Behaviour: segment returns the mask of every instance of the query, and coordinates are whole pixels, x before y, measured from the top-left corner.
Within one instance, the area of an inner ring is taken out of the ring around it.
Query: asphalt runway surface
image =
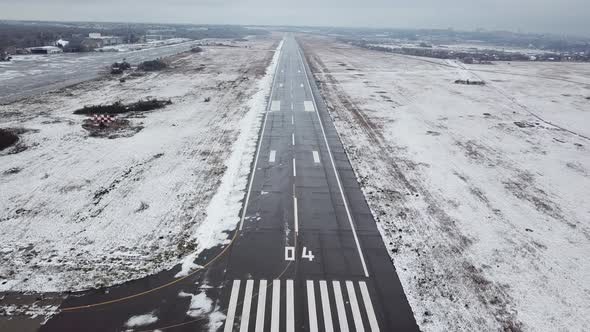
[[[40,331],[123,331],[131,327],[134,331],[311,331],[419,331],[395,270],[332,122],[296,40],[288,35],[284,40],[250,178],[241,221],[232,237],[231,244],[201,254],[196,262],[206,267],[182,279],[174,278],[177,269],[108,289],[73,294],[61,304],[63,311],[45,324]],[[129,317],[147,313],[158,319],[142,326],[129,326]],[[195,306],[195,295],[206,293],[208,305]]]

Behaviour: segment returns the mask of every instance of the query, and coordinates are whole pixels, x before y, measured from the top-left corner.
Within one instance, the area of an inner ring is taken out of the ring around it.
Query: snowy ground
[[[336,126],[397,269],[419,325],[423,331],[589,331],[590,324],[590,139],[590,65],[567,63],[504,63],[468,66],[442,60],[418,58],[362,49],[314,37],[304,37],[305,50],[320,83]],[[484,86],[453,84],[454,80],[466,77],[482,79],[488,83]]]
[[[111,285],[157,272],[177,264],[179,257],[222,243],[224,231],[235,227],[258,132],[259,124],[272,78],[271,62],[278,40],[268,38],[241,43],[241,47],[206,47],[203,53],[184,53],[170,59],[172,68],[138,77],[128,77],[126,83],[120,83],[118,77],[101,79],[0,106],[0,128],[24,128],[19,145],[0,152],[0,291],[30,290],[41,291],[79,290],[101,285]],[[113,139],[90,137],[81,125],[86,116],[71,113],[82,106],[117,101],[128,103],[147,97],[170,98],[173,104],[147,113],[119,116],[130,122],[132,128]],[[209,213],[215,203],[227,206],[221,215]]]

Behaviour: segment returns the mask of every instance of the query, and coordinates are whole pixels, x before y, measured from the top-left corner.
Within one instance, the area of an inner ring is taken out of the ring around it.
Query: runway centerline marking
[[[295,143],[295,135],[296,134],[292,133],[292,144],[294,147]]]
[[[295,177],[297,176],[296,171],[296,160],[297,159],[293,158],[293,176]]]
[[[298,201],[296,196],[294,194],[293,198],[294,208],[294,219],[295,233],[298,234]]]

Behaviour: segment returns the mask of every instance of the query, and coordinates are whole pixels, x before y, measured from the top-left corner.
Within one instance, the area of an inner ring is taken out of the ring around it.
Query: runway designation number
[[[286,248],[285,246],[285,260],[288,261],[295,261],[295,257],[296,253],[295,251],[295,247],[291,246],[287,246]],[[301,258],[304,259],[308,259],[311,263],[315,257],[312,252],[311,250],[307,250],[307,248],[303,247],[302,255]]]

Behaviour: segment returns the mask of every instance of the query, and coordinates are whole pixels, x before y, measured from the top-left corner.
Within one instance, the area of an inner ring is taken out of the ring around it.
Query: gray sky
[[[520,30],[530,32],[567,33],[590,36],[590,0],[380,0],[157,0],[0,0],[0,19],[105,21],[162,22],[171,23],[293,25],[413,28],[444,28],[451,27],[470,30],[478,27],[490,29]]]

